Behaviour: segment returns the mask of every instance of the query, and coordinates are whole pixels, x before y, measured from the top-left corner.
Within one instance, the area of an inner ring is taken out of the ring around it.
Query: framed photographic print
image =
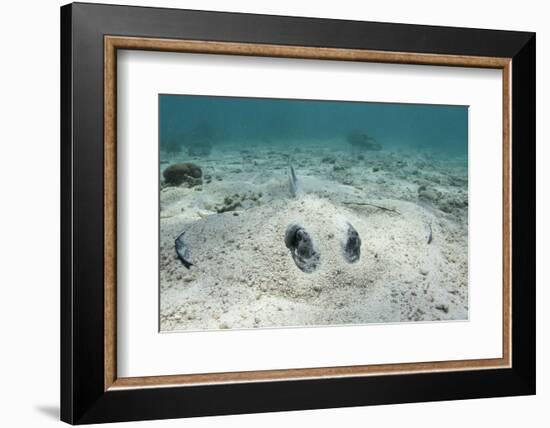
[[[61,396],[62,420],[75,424],[535,394],[535,37],[533,33],[75,3],[61,8],[62,193]]]

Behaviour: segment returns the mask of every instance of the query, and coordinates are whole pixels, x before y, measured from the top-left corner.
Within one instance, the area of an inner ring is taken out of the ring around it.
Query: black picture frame
[[[61,420],[77,424],[338,407],[535,394],[535,112],[535,33],[290,17],[75,3],[61,7]],[[119,390],[104,390],[104,242],[104,153],[103,148],[104,126],[104,35],[358,49],[436,54],[501,57],[512,58],[512,285],[512,368],[337,378]]]

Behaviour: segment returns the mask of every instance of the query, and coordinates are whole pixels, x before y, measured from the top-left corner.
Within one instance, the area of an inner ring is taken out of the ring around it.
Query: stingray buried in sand
[[[245,109],[248,99],[230,99],[234,102],[225,126],[225,116],[212,115],[220,122],[206,133],[208,151],[180,149],[163,150],[163,142],[177,135],[172,120],[161,121],[160,262],[160,322],[162,331],[333,325],[418,321],[463,320],[468,318],[467,162],[462,154],[437,153],[433,148],[392,145],[363,132],[322,129],[326,137],[312,138],[316,129],[289,124],[284,135],[278,135],[267,120],[263,126],[260,119],[291,109],[306,125],[322,114],[323,108],[337,116],[342,106],[326,104],[312,108],[316,101],[297,107],[264,105],[255,100],[254,113]],[[176,184],[165,181],[162,173],[168,169],[193,171],[193,177],[183,178]],[[362,115],[359,106],[350,107],[348,122],[357,115],[356,125],[378,109],[370,104]],[[176,112],[200,104],[199,97],[180,103],[171,100],[166,105]],[[374,129],[388,117],[400,117],[404,111],[383,106],[386,115],[364,128]],[[237,115],[246,124],[247,114],[258,118],[252,129],[236,128]],[[199,111],[218,105],[214,96]],[[182,131],[181,141],[192,144]],[[425,136],[433,139],[433,129]],[[401,132],[398,123],[393,132]]]

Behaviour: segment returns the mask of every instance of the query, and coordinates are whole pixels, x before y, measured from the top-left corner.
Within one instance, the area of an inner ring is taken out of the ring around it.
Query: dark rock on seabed
[[[173,185],[177,186],[186,183],[191,186],[191,187],[202,183],[201,176],[202,178],[202,171],[200,167],[192,163],[180,163],[169,166],[163,173],[164,181],[169,185]]]

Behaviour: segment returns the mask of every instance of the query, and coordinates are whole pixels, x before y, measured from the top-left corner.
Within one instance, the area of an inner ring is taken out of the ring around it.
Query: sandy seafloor
[[[468,196],[466,159],[446,158],[413,152],[369,151],[354,153],[344,144],[341,150],[302,142],[295,148],[252,145],[247,150],[228,144],[215,147],[209,156],[192,158],[185,153],[169,155],[161,152],[161,172],[172,163],[193,162],[203,169],[203,185],[166,187],[161,183],[160,204],[160,331],[290,327],[419,321],[464,320],[468,319]],[[300,223],[313,238],[321,258],[320,267],[311,274],[298,269],[284,243],[285,230],[290,223]],[[350,222],[358,232],[362,241],[360,261],[350,264],[342,256],[341,240],[345,223]],[[194,266],[187,270],[177,257],[173,241],[182,231]],[[299,180],[300,194],[293,198],[289,192],[288,163],[289,154]],[[219,209],[237,205],[234,210],[218,213]],[[353,203],[372,204],[396,211]],[[428,243],[430,227],[433,239]]]

